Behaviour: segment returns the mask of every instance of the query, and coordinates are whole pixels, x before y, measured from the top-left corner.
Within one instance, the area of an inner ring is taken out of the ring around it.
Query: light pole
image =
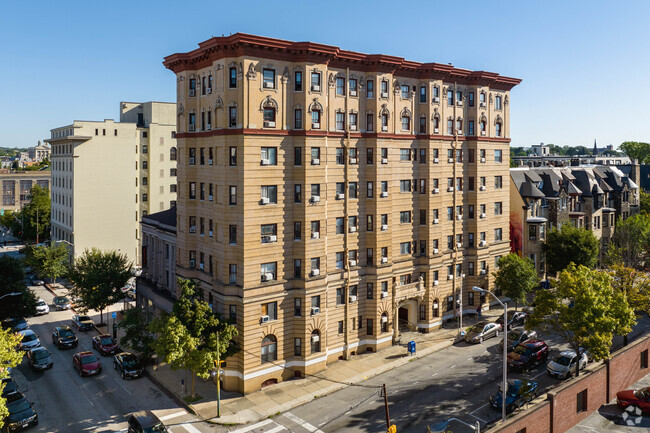
[[[0,296],[0,299],[2,299],[8,296],[20,296],[23,294],[19,292],[13,292],[11,293],[10,293]]]
[[[463,272],[460,277],[460,300],[458,305],[460,313],[459,316],[459,333],[462,337],[464,333],[463,332],[463,284],[465,275]]]
[[[480,422],[478,421],[473,425],[465,422],[457,418],[451,418],[446,421],[439,422],[429,429],[433,433],[443,433],[447,428],[451,420],[452,421],[456,421],[470,428],[477,433],[480,433]]]
[[[500,305],[504,307],[504,318],[503,339],[503,370],[502,393],[502,422],[506,422],[506,404],[507,382],[507,350],[508,346],[507,339],[507,304],[502,302],[491,292],[485,289],[473,285],[472,290],[481,293],[488,293],[492,295],[497,301]]]

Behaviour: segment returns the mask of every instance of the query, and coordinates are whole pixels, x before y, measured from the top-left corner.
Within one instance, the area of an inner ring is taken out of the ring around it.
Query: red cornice
[[[237,33],[226,37],[214,37],[199,44],[199,48],[186,53],[178,53],[165,57],[162,65],[176,73],[189,70],[198,70],[209,66],[215,61],[229,57],[249,56],[293,62],[308,62],[325,64],[335,68],[349,67],[354,70],[368,72],[391,73],[400,76],[421,79],[442,79],[470,85],[487,85],[496,89],[509,90],[521,82],[520,79],[502,76],[495,73],[480,71],[472,71],[438,63],[422,63],[406,60],[400,57],[378,54],[367,54],[343,50],[338,47],[310,42],[295,42],[241,33]]]

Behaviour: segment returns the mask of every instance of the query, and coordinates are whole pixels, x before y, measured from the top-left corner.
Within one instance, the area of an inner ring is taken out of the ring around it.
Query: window
[[[230,67],[229,70],[229,88],[236,88],[237,86],[237,72],[235,67]]]
[[[339,96],[344,96],[345,94],[345,78],[341,77],[337,77],[336,80],[336,95]]]
[[[447,249],[453,249],[454,245],[453,244],[453,237],[452,235],[448,235],[447,238]]]
[[[400,192],[411,192],[411,180],[400,180]]]
[[[374,335],[373,320],[374,319],[367,319],[366,326],[367,331],[367,335]]]
[[[475,105],[475,96],[474,92],[469,92],[468,97],[469,101],[468,102],[469,107],[474,107]]]
[[[357,226],[357,216],[349,216],[348,219],[348,225],[349,229],[354,229],[356,232]]]
[[[588,401],[587,402],[588,393],[587,395],[588,390],[586,389],[576,394],[576,402],[577,404],[576,409],[576,413],[584,412],[587,411]]]
[[[404,98],[409,98],[410,96],[410,89],[409,85],[401,85],[401,97]]]
[[[640,368],[643,369],[649,368],[648,367],[648,349],[645,350],[640,353]]]
[[[275,147],[262,147],[261,150],[261,159],[263,160],[262,164],[265,165],[277,165],[277,148]]]
[[[367,283],[367,299],[373,299],[374,297],[374,284],[372,283]]]
[[[419,184],[419,193],[422,194],[426,194],[426,179],[420,179]]]
[[[447,220],[449,221],[453,221],[453,207],[447,207]]]
[[[402,125],[402,130],[407,131],[411,130],[410,129],[410,117],[405,115],[401,117]]]
[[[277,266],[276,262],[271,262],[269,263],[265,263],[261,264],[260,268],[261,276],[261,281],[265,281],[276,280],[277,276]]]
[[[374,80],[367,80],[366,87],[366,97],[369,98],[374,98]]]
[[[495,189],[501,189],[502,187],[502,176],[495,176]]]
[[[274,108],[264,108],[263,115],[264,127],[274,127],[275,125],[275,116],[276,112]]]
[[[320,111],[316,110],[313,110],[311,114],[312,122],[312,129],[320,129]]]
[[[349,182],[348,187],[349,197],[350,199],[354,199],[358,198],[358,191],[357,182]]]
[[[311,184],[310,189],[311,193],[311,197],[320,197],[320,184]]]
[[[145,186],[148,184],[148,179],[147,177],[143,177],[141,183],[142,181],[142,185]]]
[[[470,247],[474,247],[474,233],[470,233],[472,232],[468,233],[468,246]],[[472,274],[469,275],[473,275],[473,272]],[[473,268],[473,263],[472,266]]]
[[[495,241],[502,241],[502,234],[503,230],[502,228],[498,228],[494,230]]]
[[[344,149],[342,148],[336,148],[335,153],[336,157],[335,155],[336,164],[340,165],[344,165],[345,162],[344,157]]]
[[[380,84],[381,86],[381,97],[383,98],[387,98],[388,96],[388,81],[384,80],[382,80]]]
[[[426,103],[427,101],[427,87],[425,86],[420,86],[420,91],[419,96],[420,94],[419,102],[422,103]]]
[[[472,120],[471,119],[468,123],[468,135],[473,136],[475,135],[475,122]]]
[[[470,291],[468,294],[468,305],[473,306],[474,304],[474,292]],[[472,269],[472,273],[469,275],[473,275],[473,266],[470,268]],[[471,266],[472,265],[474,264],[470,262]]]
[[[237,148],[233,146],[229,148],[229,166],[236,166],[237,164]]]
[[[400,223],[410,223],[411,221],[411,212],[409,211],[401,211],[400,214]]]
[[[388,332],[388,316],[386,312],[383,312],[381,318],[381,332],[383,333]]]
[[[295,71],[294,74],[294,91],[301,91],[303,90],[303,86],[302,71]]]
[[[426,117],[420,117],[419,120],[419,133],[422,134],[426,134],[426,124],[427,122]]]
[[[501,122],[497,122],[495,125],[495,133],[497,137],[501,137],[502,135],[502,126]]]
[[[302,148],[300,147],[295,147],[294,150],[294,165],[297,166],[301,166],[302,164]]]
[[[485,135],[486,133],[486,122],[483,120],[482,119],[479,123],[481,134],[481,135]]]
[[[375,184],[371,181],[367,182],[367,198],[373,198],[374,196],[373,185]]]
[[[229,283],[232,284],[236,284],[237,272],[237,265],[235,264],[230,264],[229,267]]]
[[[474,205],[468,205],[468,218],[470,219],[474,219]]]
[[[434,102],[438,102],[440,97],[440,88],[437,86],[433,86],[432,89],[432,95],[434,99]]]
[[[194,182],[189,182],[189,199],[196,199],[196,183]]]
[[[448,89],[447,92],[448,106],[453,106],[454,104],[454,92],[452,89]]]
[[[294,240],[301,240],[301,223],[300,221],[296,221],[295,223],[294,221]]]
[[[342,321],[338,321],[338,334],[343,334],[344,330],[344,322]]]
[[[301,260],[299,259],[294,259],[294,278],[301,278],[302,276],[302,271]]]
[[[237,306],[235,305],[230,305],[229,308],[229,320],[233,321],[232,322],[232,323],[236,323],[237,319]]]
[[[312,273],[314,271],[319,271],[320,269],[320,258],[318,257],[316,258],[311,258],[310,261]]]
[[[236,244],[237,242],[237,226],[235,225],[229,225],[229,243],[232,244]]]
[[[261,225],[261,240],[263,243],[274,242],[273,238],[277,239],[277,224],[265,224]]]
[[[388,115],[386,114],[381,114],[382,131],[387,131],[388,129]]]
[[[345,130],[345,113],[341,112],[337,112],[335,118],[335,129],[338,130]]]
[[[380,183],[381,189],[381,193],[388,193],[388,182],[386,181],[381,181],[381,185]]]
[[[495,109],[497,110],[501,110],[502,108],[502,97],[498,95],[498,96],[495,97]]]
[[[176,161],[177,159],[177,149],[176,147],[172,147],[170,150],[170,161]]]
[[[196,80],[195,78],[191,78],[189,81],[189,96],[193,97],[194,96],[196,95]],[[96,130],[96,134],[97,136],[97,132]]]
[[[337,252],[336,255],[335,268],[338,269],[343,269],[344,267],[344,252]]]
[[[336,225],[335,233],[338,234],[343,234],[344,232],[344,221],[343,217],[337,217],[335,221],[335,227]]]
[[[303,124],[302,109],[295,109],[294,112],[294,129],[303,129]]]
[[[428,224],[426,222],[427,210],[425,209],[421,209],[420,212],[420,219],[419,223],[420,225],[424,225]]]
[[[314,330],[311,334],[311,353],[317,353],[321,351],[320,337],[320,333],[318,330]]]
[[[409,149],[400,149],[400,161],[410,161],[411,159],[411,150]]]
[[[294,338],[294,356],[302,356],[302,342],[301,338]]]
[[[302,201],[302,185],[298,184],[297,184],[295,185],[294,186],[294,203],[301,203]]]
[[[188,156],[189,154],[188,161],[189,159],[188,164],[191,165],[195,165],[196,163],[196,148],[189,148],[188,151]]]
[[[355,79],[350,79],[349,82],[349,86],[350,96],[357,96],[357,80]]]
[[[495,206],[494,211],[495,209],[495,215],[502,215],[503,203],[501,202],[495,202]]]
[[[337,288],[336,291],[336,303],[337,305],[341,305],[344,304],[343,293],[343,288]]]
[[[320,92],[321,91],[320,87],[321,81],[321,74],[318,72],[312,72],[311,75],[311,90],[314,91]]]
[[[366,126],[367,132],[373,132],[374,130],[374,116],[372,113],[368,113],[367,116],[367,128]]]
[[[230,186],[229,189],[229,204],[232,205],[236,205],[237,203],[237,186]]]
[[[261,347],[261,362],[262,364],[278,360],[277,359],[277,341],[274,335],[268,335],[262,340]]]
[[[177,173],[177,169],[173,168],[171,169],[170,170],[170,177],[176,177]]]
[[[357,113],[350,113],[349,116],[349,121],[350,129],[353,130],[357,130]]]
[[[235,127],[237,124],[237,108],[235,107],[229,107],[229,127]]]
[[[495,162],[499,162],[499,163],[503,162],[502,151],[503,150],[495,150],[494,153],[494,158]]]

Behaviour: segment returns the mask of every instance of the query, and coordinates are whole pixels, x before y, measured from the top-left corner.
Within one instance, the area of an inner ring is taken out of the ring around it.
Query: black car
[[[124,379],[128,379],[140,377],[144,374],[144,369],[142,365],[136,356],[131,353],[127,352],[122,352],[114,355],[114,360],[113,365],[116,370],[120,371],[121,377]]]
[[[136,412],[131,415],[128,421],[128,428],[127,433],[168,433],[168,431],[160,419],[150,411],[139,411],[141,412]]]
[[[8,329],[12,329],[15,332],[17,332],[25,330],[29,328],[29,326],[27,322],[24,318],[11,318],[13,319],[8,319],[3,322],[3,326]]]
[[[517,368],[523,371],[527,371],[536,366],[547,361],[549,348],[547,344],[542,340],[536,339],[530,339],[518,345],[513,351],[508,354],[507,359],[508,366]]]
[[[78,344],[78,339],[75,333],[67,326],[62,326],[60,327],[55,327],[52,333],[52,341],[59,349],[76,347]]]
[[[32,369],[41,371],[53,367],[53,361],[51,356],[47,349],[43,347],[38,347],[27,352],[28,362],[29,365]]]
[[[522,311],[508,311],[508,320],[507,329],[518,326],[524,325],[525,321],[528,316],[528,314]],[[500,315],[495,322],[503,325],[504,318],[503,315]]]
[[[89,316],[85,315],[74,315],[71,320],[73,325],[81,332],[88,331],[93,329],[95,325],[93,321]]]
[[[522,328],[517,329],[513,329],[509,331],[507,337],[508,347],[507,351],[509,352],[513,350],[519,344],[533,338],[537,338],[537,332],[532,330],[529,331]],[[500,348],[503,349],[503,340],[500,340]]]
[[[71,308],[71,303],[69,299],[67,297],[63,296],[57,296],[53,298],[53,302],[55,306],[57,311],[60,310],[66,310]]]
[[[2,396],[3,398],[7,398],[12,395],[19,393],[19,391],[17,383],[10,377],[6,378],[1,379],[1,381],[4,385],[4,388],[2,390]]]
[[[29,427],[38,425],[38,419],[37,414],[33,408],[33,404],[26,400],[24,396],[20,393],[16,393],[7,399],[6,406],[9,413],[8,417],[4,421],[3,432],[13,432],[28,428]]]

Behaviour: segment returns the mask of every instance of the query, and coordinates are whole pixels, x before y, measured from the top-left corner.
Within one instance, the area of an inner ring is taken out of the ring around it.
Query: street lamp
[[[472,290],[481,293],[488,293],[492,295],[497,301],[500,305],[504,307],[504,318],[503,341],[503,371],[502,394],[502,422],[506,422],[506,404],[507,382],[507,350],[508,346],[507,339],[507,329],[508,325],[507,314],[507,304],[502,302],[491,292],[485,289],[473,285]]]
[[[20,296],[23,294],[19,292],[13,292],[11,293],[10,293],[0,296],[0,299],[2,299],[8,296]]]
[[[447,428],[451,420],[452,421],[456,421],[470,428],[475,432],[480,433],[480,422],[478,421],[473,425],[465,422],[457,418],[451,418],[446,421],[439,422],[429,429],[433,433],[443,433]]]
[[[465,274],[461,272],[460,279],[460,299],[458,304],[459,310],[459,334],[462,338],[464,334],[463,329],[463,281],[464,283]]]

